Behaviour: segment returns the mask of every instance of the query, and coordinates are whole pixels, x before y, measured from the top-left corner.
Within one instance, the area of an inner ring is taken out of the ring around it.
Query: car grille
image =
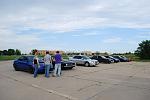
[[[76,64],[74,63],[67,63],[66,66],[74,66]]]

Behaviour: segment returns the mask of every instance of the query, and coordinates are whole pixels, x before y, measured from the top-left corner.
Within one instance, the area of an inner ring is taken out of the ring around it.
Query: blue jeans
[[[52,65],[48,64],[45,64],[45,77],[49,77],[49,73],[50,67]]]
[[[34,64],[34,78],[37,77],[38,69],[38,65],[36,64]]]
[[[61,72],[61,63],[57,63],[59,64],[55,64],[55,68],[54,73],[55,77],[56,75],[59,76],[60,76]]]

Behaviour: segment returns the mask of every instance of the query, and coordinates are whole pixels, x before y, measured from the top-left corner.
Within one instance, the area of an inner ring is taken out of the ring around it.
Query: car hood
[[[92,61],[96,62],[98,60],[92,59],[87,59],[87,61]]]
[[[72,61],[61,61],[61,63],[75,63]]]

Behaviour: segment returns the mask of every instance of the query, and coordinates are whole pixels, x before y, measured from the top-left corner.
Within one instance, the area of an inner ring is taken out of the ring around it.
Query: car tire
[[[33,74],[34,73],[34,69],[32,68],[30,68],[29,71],[29,73]]]
[[[85,62],[85,66],[88,67],[90,66],[89,62]]]

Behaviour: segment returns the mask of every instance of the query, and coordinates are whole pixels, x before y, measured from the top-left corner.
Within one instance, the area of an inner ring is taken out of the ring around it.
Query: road
[[[150,62],[128,62],[109,64],[100,64],[96,67],[90,67],[78,66],[71,70],[66,70],[62,71],[62,76],[60,77],[55,77],[45,78],[43,74],[39,74],[37,78],[33,78],[33,75],[25,72],[16,71],[14,70],[12,65],[13,61],[1,61],[0,64],[0,100],[150,100]]]

